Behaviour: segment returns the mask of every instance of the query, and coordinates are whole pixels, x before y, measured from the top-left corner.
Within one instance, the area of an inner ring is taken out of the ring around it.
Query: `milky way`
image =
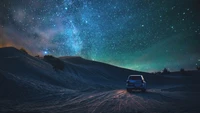
[[[200,0],[1,0],[0,7],[0,42],[1,40],[0,47],[13,46],[20,48],[22,47],[26,49],[34,55],[43,55],[50,54],[56,56],[80,56],[89,59],[103,62],[131,69],[151,72],[161,70],[166,67],[172,70],[179,70],[180,68],[193,69],[198,65],[200,65],[199,59],[200,59],[200,6]]]

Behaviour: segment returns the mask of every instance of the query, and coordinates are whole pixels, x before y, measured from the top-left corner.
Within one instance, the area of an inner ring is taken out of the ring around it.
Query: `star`
[[[3,0],[0,5],[0,48],[9,45],[20,48],[22,47],[30,51],[32,55],[52,55],[57,57],[64,56],[80,56],[87,59],[103,62],[122,67],[140,71],[159,71],[169,67],[172,70],[179,70],[182,68],[195,69],[194,65],[200,56],[200,52],[197,52],[199,47],[200,39],[199,40],[200,31],[199,20],[200,20],[198,3],[196,0],[192,1],[185,0],[177,1],[175,5],[170,1],[157,0],[152,2],[144,0],[128,0],[125,2],[121,0],[101,0],[97,1],[93,0],[42,0],[38,1],[32,0],[23,1],[9,0]],[[191,57],[191,61],[187,59]]]
[[[46,51],[44,51],[45,56],[47,54],[49,53]]]

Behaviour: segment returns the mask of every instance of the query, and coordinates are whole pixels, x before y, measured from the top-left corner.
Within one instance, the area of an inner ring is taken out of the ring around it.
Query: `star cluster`
[[[197,65],[199,65],[200,53],[199,45],[200,43],[200,8],[200,4],[199,0],[2,0],[0,4],[0,37],[0,47],[9,46],[23,47],[33,54],[45,55],[50,54],[57,56],[81,56],[88,59],[104,62],[131,69],[151,72],[160,70],[166,67],[172,70],[178,70],[181,68],[193,69]]]

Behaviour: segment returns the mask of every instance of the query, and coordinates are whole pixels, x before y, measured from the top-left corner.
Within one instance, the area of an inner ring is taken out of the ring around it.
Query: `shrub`
[[[34,57],[41,58],[39,57],[41,56],[37,55]]]
[[[181,68],[180,71],[182,74],[185,74],[186,72],[184,68]]]
[[[182,72],[185,72],[185,70],[186,69],[182,68],[181,67],[180,72],[184,73]]]
[[[22,48],[19,50],[26,54],[28,54],[28,52],[23,48]]]
[[[162,74],[170,74],[170,72],[167,68],[164,68],[163,72],[162,70]]]
[[[200,70],[200,66],[195,67],[198,69],[196,70]]]
[[[154,72],[155,75],[160,75],[161,73],[159,70],[158,72]]]
[[[45,55],[44,57],[44,61],[48,62],[49,63],[53,66],[54,70],[57,70],[55,71],[60,70],[64,70],[64,62],[61,60],[51,55]]]

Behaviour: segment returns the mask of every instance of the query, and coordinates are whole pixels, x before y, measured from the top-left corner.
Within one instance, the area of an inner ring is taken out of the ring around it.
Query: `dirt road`
[[[189,100],[185,99],[186,97],[182,93],[178,92],[168,92],[162,91],[158,89],[150,89],[145,93],[139,92],[141,91],[137,91],[130,93],[129,93],[124,89],[120,89],[118,90],[114,90],[99,92],[86,92],[72,93],[71,95],[63,93],[48,95],[40,99],[33,99],[38,101],[25,102],[24,104],[23,104],[15,106],[15,109],[19,111],[27,111],[46,112],[50,113],[48,112],[56,113],[54,112],[67,113],[75,113],[79,112],[86,113],[112,113],[110,112],[119,113],[175,113],[173,112],[179,113],[183,112],[187,113],[188,112],[193,112],[191,111],[192,109],[194,113],[199,110],[194,109],[194,106],[189,106],[192,105]]]

